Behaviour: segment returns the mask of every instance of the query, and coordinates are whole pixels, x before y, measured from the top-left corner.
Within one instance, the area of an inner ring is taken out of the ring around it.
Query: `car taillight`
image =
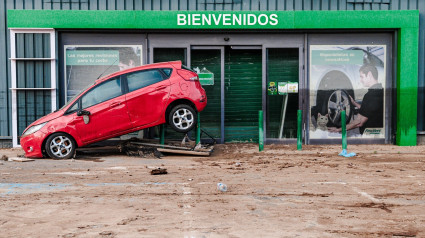
[[[179,69],[181,70],[177,70],[177,72],[184,80],[191,81],[199,81],[199,78],[197,74],[191,71],[190,71],[183,69]]]

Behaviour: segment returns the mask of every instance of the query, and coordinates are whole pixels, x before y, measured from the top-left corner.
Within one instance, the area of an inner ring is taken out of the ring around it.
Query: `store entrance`
[[[189,43],[183,34],[177,44],[171,44],[165,35],[156,35],[151,42],[150,49],[150,62],[158,62],[178,60],[198,73],[202,86],[207,91],[208,103],[206,107],[200,114],[201,128],[210,135],[215,138],[218,143],[233,142],[250,142],[257,143],[259,138],[259,110],[263,111],[264,134],[261,135],[267,143],[290,143],[296,140],[297,134],[297,109],[303,109],[302,98],[306,97],[302,89],[305,85],[303,81],[303,66],[304,62],[303,51],[303,38],[294,35],[291,41],[284,41],[285,37],[273,39],[275,42],[264,45],[258,40],[259,45],[225,45],[221,44],[203,45],[205,38],[193,39]],[[173,132],[166,130],[166,138],[173,138]],[[233,35],[232,39],[241,39]],[[211,41],[220,41],[219,37]],[[275,88],[274,93],[268,90]],[[278,46],[288,46],[286,48]]]
[[[202,129],[222,143],[234,141],[241,142],[254,142],[258,141],[258,111],[262,109],[262,48],[259,46],[240,47],[236,46],[193,46],[189,49],[183,48],[155,48],[153,56],[154,62],[176,60],[180,60],[198,73],[202,86],[206,90],[208,97],[208,102],[207,106],[201,114],[201,121]],[[190,58],[190,66],[188,63]]]

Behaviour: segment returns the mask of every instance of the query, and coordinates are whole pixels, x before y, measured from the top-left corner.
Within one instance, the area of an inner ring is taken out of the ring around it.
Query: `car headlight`
[[[47,124],[47,122],[41,124],[35,125],[29,128],[23,133],[22,137],[32,134],[36,132],[42,128],[43,126]]]

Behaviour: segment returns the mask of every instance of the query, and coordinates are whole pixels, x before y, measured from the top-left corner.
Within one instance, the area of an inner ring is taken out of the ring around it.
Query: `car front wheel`
[[[197,115],[194,109],[191,107],[185,104],[181,104],[176,106],[170,111],[168,119],[169,125],[176,131],[185,133],[191,130],[196,126],[197,120]]]
[[[76,143],[74,141],[72,137],[67,134],[63,133],[56,133],[51,135],[50,135],[47,140],[45,146],[46,151],[49,156],[54,159],[69,159],[74,155],[76,147]]]

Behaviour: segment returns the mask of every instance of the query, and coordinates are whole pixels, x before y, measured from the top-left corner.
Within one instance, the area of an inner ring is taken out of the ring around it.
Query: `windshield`
[[[87,86],[76,95],[67,102],[64,106],[59,109],[60,110],[64,109],[66,107],[78,97],[90,87],[94,84],[91,84]]]

